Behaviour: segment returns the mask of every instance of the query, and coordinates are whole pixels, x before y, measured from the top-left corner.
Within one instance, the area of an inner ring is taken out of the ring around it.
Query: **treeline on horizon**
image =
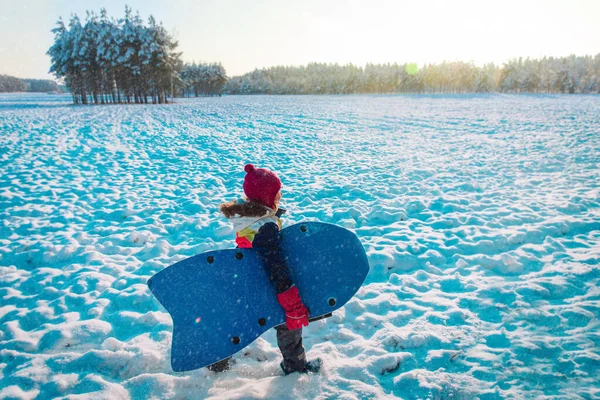
[[[150,16],[146,23],[126,5],[124,17],[119,19],[109,18],[104,8],[98,14],[88,10],[84,24],[77,15],[72,15],[67,27],[61,18],[53,30],[55,41],[48,51],[51,61],[50,72],[64,81],[76,104],[141,103],[165,104],[170,97],[211,96],[225,94],[341,94],[368,93],[482,93],[491,92],[514,93],[600,93],[600,54],[593,56],[545,57],[541,59],[513,59],[499,67],[492,63],[481,66],[459,61],[425,65],[419,69],[416,64],[369,64],[365,66],[313,63],[303,66],[280,66],[258,69],[243,75],[228,78],[221,63],[184,63],[176,49],[178,44],[160,23]],[[25,90],[23,84],[7,79],[10,87]],[[0,78],[0,92],[3,86]]]
[[[221,96],[224,88],[228,80],[225,69],[220,63],[200,63],[198,64],[194,63],[186,63],[181,70],[177,86],[175,89],[175,95],[183,97],[214,96],[216,95]]]
[[[501,66],[490,63],[481,67],[467,62],[444,62],[440,64],[428,64],[419,69],[415,64],[368,64],[364,66],[312,63],[305,66],[279,66],[255,70],[249,73],[229,79],[224,91],[229,94],[341,94],[364,93],[482,93],[491,92],[514,93],[600,93],[600,54],[593,56],[545,57],[541,59],[513,59]]]
[[[61,87],[54,81],[41,79],[23,79],[6,75],[0,75],[0,93],[17,92],[30,92],[53,93],[62,93],[63,91]]]

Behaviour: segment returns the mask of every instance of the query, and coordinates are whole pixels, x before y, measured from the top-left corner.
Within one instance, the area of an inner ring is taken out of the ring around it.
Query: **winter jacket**
[[[280,209],[276,212],[270,208],[255,202],[243,200],[238,200],[221,205],[220,210],[233,224],[236,232],[236,242],[239,248],[254,248],[263,262],[268,275],[278,294],[288,290],[292,285],[290,273],[279,246],[279,231],[281,227],[281,222],[279,218],[286,210]]]

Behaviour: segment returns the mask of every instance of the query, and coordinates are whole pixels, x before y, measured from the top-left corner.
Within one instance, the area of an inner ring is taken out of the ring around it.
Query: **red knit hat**
[[[267,169],[261,168],[256,169],[253,164],[247,164],[245,167],[246,174],[243,185],[244,192],[247,198],[250,200],[256,201],[271,208],[275,208],[275,199],[282,186],[280,179],[275,173]]]

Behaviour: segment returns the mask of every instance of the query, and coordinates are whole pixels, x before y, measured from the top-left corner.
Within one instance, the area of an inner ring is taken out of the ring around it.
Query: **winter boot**
[[[280,366],[285,375],[288,375],[295,372],[303,373],[305,374],[309,372],[315,373],[319,372],[322,364],[322,360],[319,358],[316,359],[311,361],[307,362],[301,370],[291,370],[286,368],[283,361],[280,364]]]
[[[234,363],[235,365],[235,361],[230,357],[227,358],[216,363],[212,364],[206,367],[210,370],[217,373],[219,372],[223,372],[229,370]]]

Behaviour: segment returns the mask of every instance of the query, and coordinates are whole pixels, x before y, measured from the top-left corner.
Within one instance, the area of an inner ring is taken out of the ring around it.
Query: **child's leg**
[[[283,367],[286,373],[304,370],[306,363],[306,357],[305,350],[302,344],[302,329],[293,330],[289,330],[285,324],[283,324],[275,327],[277,334],[277,342],[283,357]]]

